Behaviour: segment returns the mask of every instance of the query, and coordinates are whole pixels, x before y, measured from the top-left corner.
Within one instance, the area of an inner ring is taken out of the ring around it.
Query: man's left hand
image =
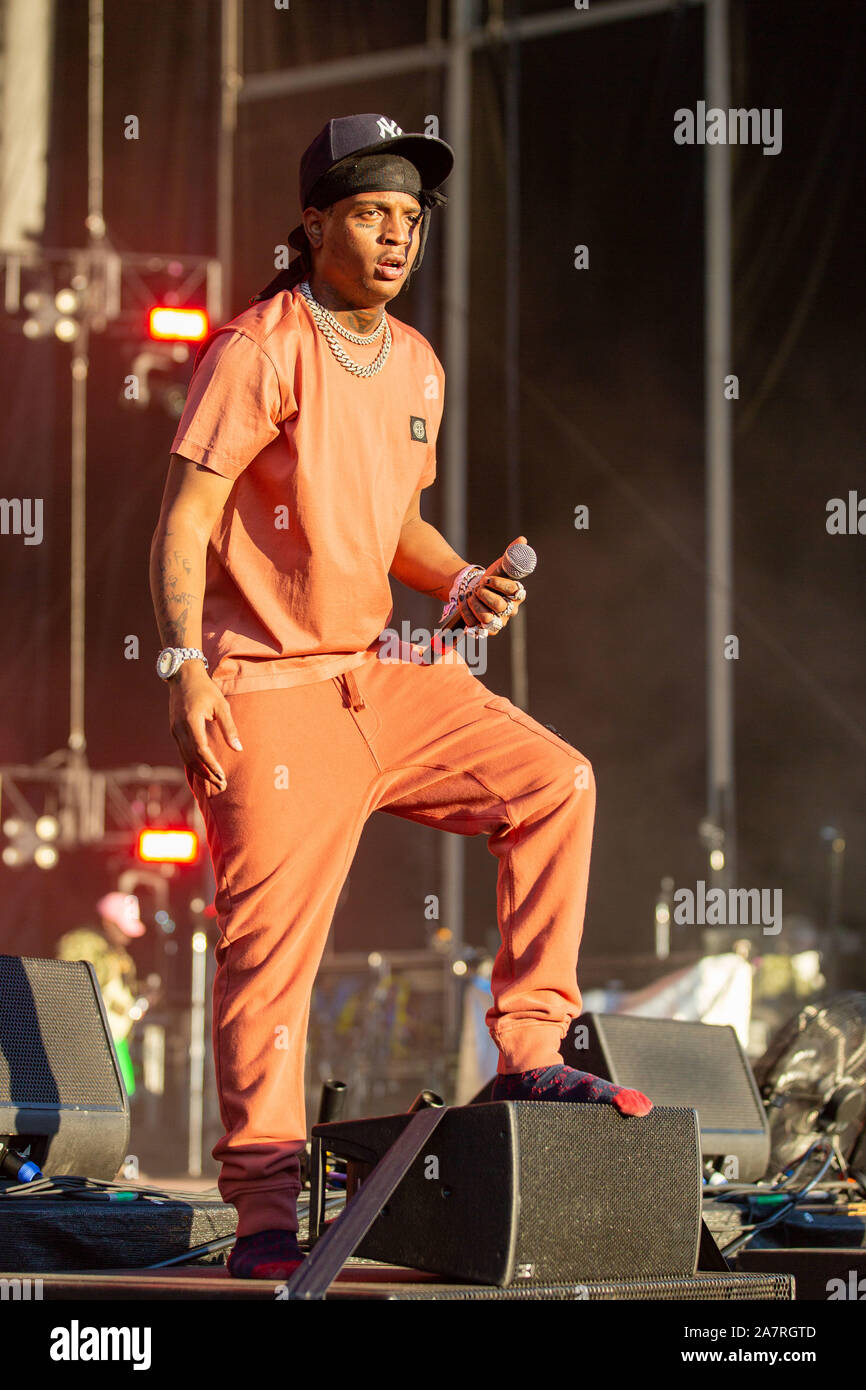
[[[521,582],[485,572],[472,587],[458,608],[467,630],[477,630],[479,634],[492,635],[503,630],[525,600],[527,592]],[[514,543],[526,545],[526,536],[519,536]],[[490,569],[495,569],[497,562]]]

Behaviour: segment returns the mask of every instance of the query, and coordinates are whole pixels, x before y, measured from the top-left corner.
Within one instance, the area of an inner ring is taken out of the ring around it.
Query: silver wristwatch
[[[164,680],[170,679],[180,668],[185,661],[192,659],[200,659],[208,669],[208,662],[203,652],[195,648],[181,647],[166,647],[160,652],[156,662],[156,669],[159,676]]]

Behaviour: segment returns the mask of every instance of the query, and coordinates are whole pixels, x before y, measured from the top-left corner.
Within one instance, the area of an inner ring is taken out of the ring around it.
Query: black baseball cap
[[[405,157],[418,169],[424,189],[434,190],[447,178],[453,167],[454,155],[450,146],[439,138],[420,134],[405,134],[395,121],[383,115],[369,113],[332,119],[323,128],[304,153],[300,165],[299,190],[301,211],[309,206],[317,182],[335,164],[351,155],[388,153]]]

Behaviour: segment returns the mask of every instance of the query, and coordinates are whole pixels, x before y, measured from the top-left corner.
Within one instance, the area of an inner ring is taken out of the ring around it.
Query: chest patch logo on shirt
[[[424,418],[414,416],[410,415],[410,432],[412,440],[420,442],[427,442],[426,427],[426,422]]]

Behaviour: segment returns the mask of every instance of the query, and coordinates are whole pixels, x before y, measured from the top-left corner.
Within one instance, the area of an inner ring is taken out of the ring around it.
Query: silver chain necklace
[[[313,296],[308,281],[303,280],[299,287],[310,307],[312,315],[338,362],[354,375],[365,378],[375,375],[382,369],[389,355],[392,339],[389,322],[384,312],[377,328],[371,335],[364,337],[353,334],[336,321],[326,308],[318,303]],[[337,340],[335,328],[351,341],[363,345],[371,344],[380,334],[384,334],[383,343],[378,356],[370,363],[362,365],[350,358]]]
[[[309,301],[316,305],[327,322],[335,331],[348,340],[359,345],[371,345],[383,332],[385,325],[384,313],[374,331],[366,336],[359,336],[341,324],[337,318],[323,305],[314,299],[310,290],[309,281],[304,281],[301,287]]]

